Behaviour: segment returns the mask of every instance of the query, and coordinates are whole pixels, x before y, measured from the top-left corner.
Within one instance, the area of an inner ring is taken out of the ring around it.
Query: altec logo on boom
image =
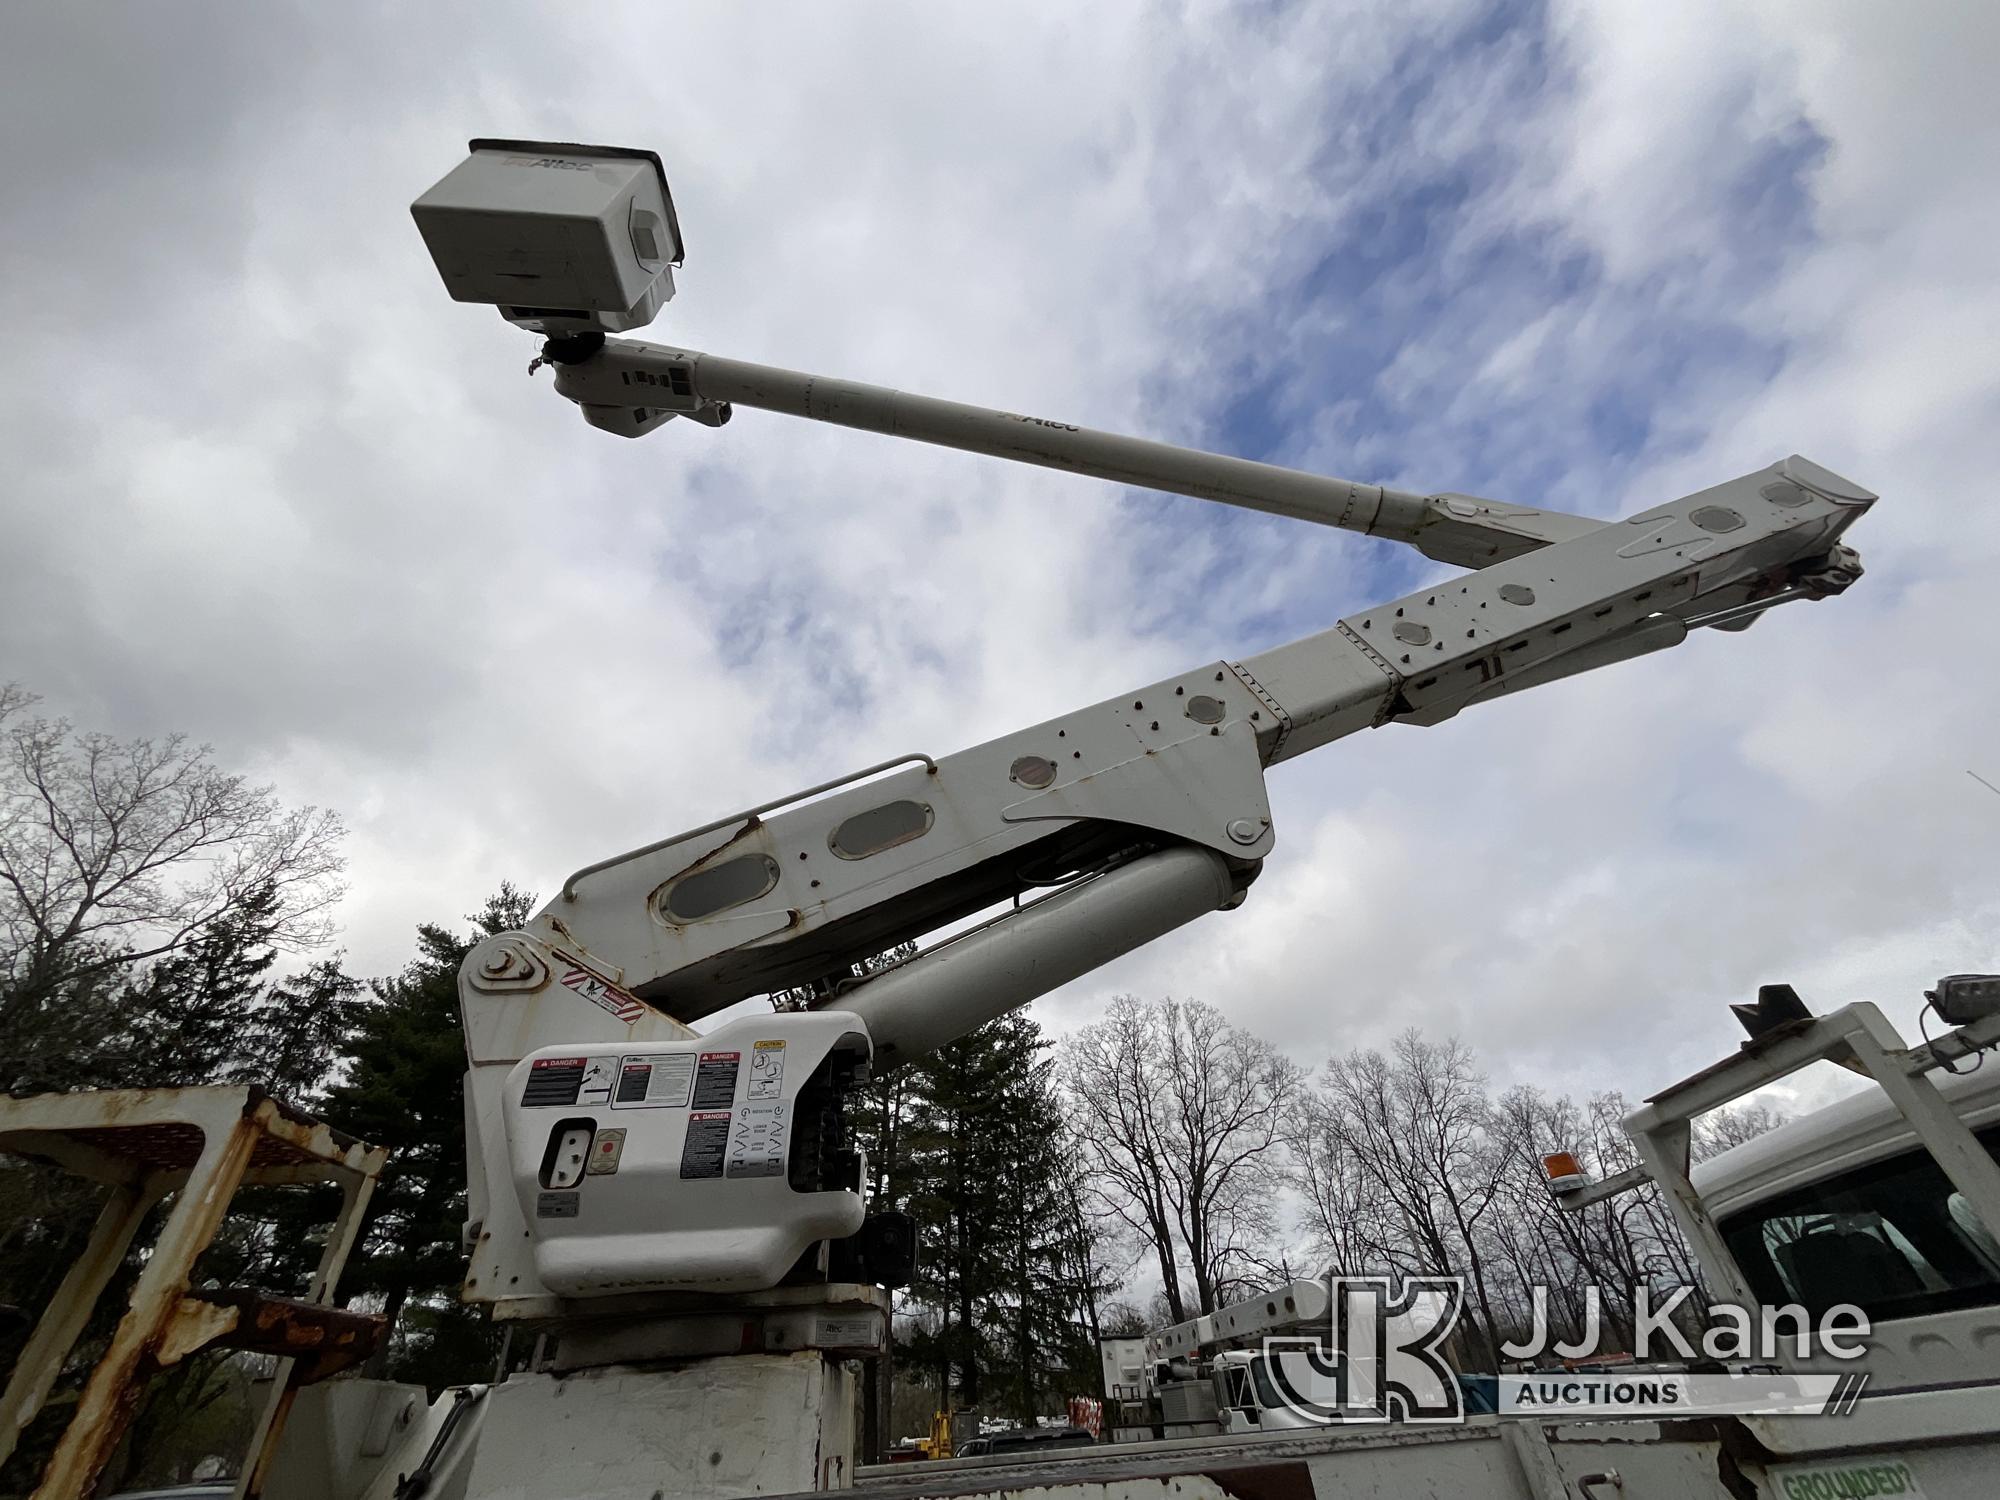
[[[1868,1319],[1852,1305],[1832,1308],[1816,1323],[1804,1309],[1790,1306],[1751,1311],[1722,1304],[1709,1309],[1709,1325],[1692,1339],[1672,1320],[1692,1294],[1685,1287],[1657,1301],[1642,1288],[1630,1318],[1637,1359],[1734,1361],[1762,1367],[1737,1373],[1637,1370],[1587,1374],[1567,1372],[1559,1363],[1596,1352],[1602,1318],[1600,1293],[1587,1290],[1582,1335],[1573,1345],[1550,1338],[1548,1288],[1532,1288],[1533,1323],[1528,1341],[1500,1345],[1506,1360],[1557,1365],[1555,1370],[1497,1376],[1496,1408],[1502,1414],[1692,1415],[1715,1414],[1838,1414],[1852,1409],[1867,1382],[1863,1373],[1789,1374],[1771,1367],[1779,1359],[1821,1353],[1843,1361],[1862,1354]],[[1465,1381],[1448,1365],[1442,1351],[1466,1305],[1461,1278],[1408,1278],[1393,1292],[1387,1278],[1334,1278],[1330,1284],[1330,1338],[1279,1336],[1264,1341],[1264,1361],[1280,1399],[1294,1412],[1318,1423],[1388,1420],[1411,1423],[1458,1422],[1465,1416]]]

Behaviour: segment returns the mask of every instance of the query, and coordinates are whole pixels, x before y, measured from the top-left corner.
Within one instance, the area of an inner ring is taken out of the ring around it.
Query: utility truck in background
[[[1134,1442],[1296,1429],[1321,1425],[1290,1407],[1274,1380],[1265,1345],[1276,1337],[1316,1342],[1327,1332],[1330,1303],[1325,1282],[1295,1279],[1266,1292],[1234,1301],[1209,1313],[1135,1337],[1111,1337],[1100,1342],[1104,1398],[1103,1429],[1111,1442]]]
[[[1991,1496],[2000,1450],[2000,1209],[2000,1074],[1978,1066],[2000,1037],[2000,977],[1952,975],[1928,993],[1939,1015],[1959,1021],[1932,1042],[1906,1047],[1874,1005],[1862,1002],[1816,1018],[1787,986],[1767,986],[1756,1006],[1736,1007],[1752,1035],[1738,1053],[1656,1095],[1626,1121],[1643,1165],[1600,1182],[1571,1167],[1550,1184],[1563,1206],[1578,1210],[1650,1183],[1663,1191],[1712,1288],[1737,1308],[1798,1308],[1817,1318],[1845,1306],[1866,1315],[1865,1348],[1848,1361],[1779,1341],[1777,1365],[1728,1370],[1709,1352],[1603,1372],[1588,1382],[1533,1372],[1465,1376],[1494,1395],[1492,1404],[1467,1402],[1462,1420],[1432,1427],[1316,1419],[1287,1347],[1326,1330],[1332,1287],[1300,1280],[1144,1337],[1104,1341],[1106,1446],[1029,1465],[936,1466],[933,1474],[862,1472],[861,1487],[894,1495],[1093,1500],[1106,1491],[1246,1496],[1459,1495],[1511,1500],[1637,1496],[1788,1500]],[[1689,1126],[1702,1115],[1824,1060],[1855,1070],[1870,1082],[1857,1093],[1689,1168]],[[1720,1374],[1738,1409],[1633,1417],[1523,1412],[1522,1395],[1588,1383],[1602,1389],[1641,1389],[1666,1375],[1684,1392]],[[1777,1391],[1795,1397],[1816,1374],[1826,1407],[1755,1399]],[[1343,1355],[1328,1341],[1325,1370]]]
[[[1784,1463],[1825,1451],[1903,1454],[1932,1496],[1987,1495],[2000,1340],[1971,1332],[1989,1314],[1956,1306],[1895,1357],[1913,1374],[1940,1368],[1931,1340],[1956,1338],[1953,1394],[1899,1386],[1844,1418],[1559,1424],[1481,1416],[1446,1425],[1319,1426],[1074,1451],[856,1469],[860,1363],[888,1349],[888,1291],[911,1271],[910,1225],[871,1206],[845,1102],[851,1089],[1170,931],[1246,901],[1276,841],[1265,770],[1370,728],[1436,725],[1496,697],[1754,624],[1776,606],[1840,595],[1862,572],[1844,537],[1876,495],[1799,455],[1610,522],[1447,492],[1402,492],[623,337],[666,306],[684,243],[661,163],[650,151],[476,139],[469,158],[414,203],[416,223],[449,292],[543,338],[536,360],[592,427],[633,439],[683,419],[719,429],[745,406],[1313,521],[1404,544],[1458,571],[1400,597],[1350,611],[1321,633],[1238,660],[1205,661],[1066,713],[1024,703],[1023,726],[956,754],[905,753],[582,866],[525,927],[480,942],[461,970],[469,1188],[467,1298],[534,1349],[526,1369],[439,1397],[371,1380],[340,1379],[300,1392],[262,1493],[287,1500],[658,1500],[864,1487],[903,1494],[1205,1495],[1443,1494],[1480,1496],[1784,1494]],[[1905,1050],[1870,1006],[1786,1030],[1652,1102],[1633,1123],[1642,1156],[1721,1289],[1753,1301],[1758,1277],[1687,1177],[1686,1118],[1818,1056],[1862,1065],[1980,1226],[2000,1228],[2000,1172],[1925,1079],[1946,1054]],[[694,1029],[736,1002],[785,990],[810,996],[804,1006]],[[1987,1015],[1930,1045],[1969,1058],[1996,1039]],[[886,968],[880,955],[929,942]]]

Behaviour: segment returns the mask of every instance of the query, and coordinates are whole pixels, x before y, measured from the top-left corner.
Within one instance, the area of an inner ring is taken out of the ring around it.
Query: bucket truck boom
[[[779,1050],[789,1032],[846,1027],[831,1049],[793,1051],[786,1077],[833,1087],[860,1068],[901,1064],[1199,916],[1239,904],[1275,842],[1264,768],[1370,727],[1436,722],[1497,695],[1680,643],[1692,628],[1741,620],[1743,607],[1838,592],[1859,570],[1839,536],[1874,497],[1797,456],[1760,471],[1348,615],[1327,631],[1240,661],[1210,661],[948,756],[913,756],[580,869],[524,931],[488,938],[467,960],[461,988],[482,1152],[509,1167],[515,1190],[490,1189],[483,1216],[501,1256],[481,1285],[530,1285],[511,1253],[524,1242],[604,1241],[629,1222],[647,1245],[604,1261],[604,1277],[663,1290],[709,1284],[669,1241],[709,1234],[705,1211],[752,1190],[696,1178],[688,1112],[702,1113],[693,1074],[636,1116],[622,1147],[626,1176],[551,1188],[544,1167],[551,1134],[581,1111],[600,1130],[619,1113],[629,1057],[737,1000],[788,988],[812,991],[814,1010],[738,1024]],[[737,1280],[770,1285],[828,1229],[813,1200],[834,1193],[852,1230],[861,1224],[856,1170],[804,1175],[784,1143],[758,1136],[755,1173],[790,1171],[792,1191],[757,1210],[793,1220],[754,1269],[737,1260]],[[997,906],[998,914],[888,970],[863,974],[863,961]],[[742,1117],[751,1095],[716,1091],[717,1119],[692,1126],[739,1140],[782,1128]],[[664,1226],[641,1230],[611,1205],[630,1185]],[[639,1185],[637,1154],[666,1170],[664,1184]]]
[[[537,360],[595,429],[643,437],[681,418],[718,430],[745,406],[1340,527],[1405,545],[1465,571],[1348,614],[1318,634],[1239,660],[1206,661],[950,754],[909,753],[582,867],[526,926],[479,943],[460,972],[470,1178],[466,1298],[540,1332],[534,1366],[483,1396],[461,1494],[504,1494],[556,1472],[557,1454],[590,1454],[588,1483],[563,1470],[564,1494],[710,1494],[838,1487],[854,1433],[852,1357],[886,1348],[886,1286],[908,1274],[909,1246],[888,1218],[869,1219],[842,1096],[869,1072],[907,1062],[1171,930],[1242,902],[1276,841],[1264,770],[1368,728],[1433,725],[1488,699],[1679,644],[1702,627],[1740,631],[1773,605],[1839,594],[1861,573],[1842,536],[1876,496],[1798,455],[1610,523],[1447,492],[1405,492],[627,338],[666,305],[684,246],[661,163],[647,151],[485,139],[412,210],[449,291],[545,338]],[[692,1025],[746,998],[785,992],[806,1002],[696,1033]],[[928,938],[932,946],[884,968],[881,956]],[[428,1484],[451,1444],[440,1436],[423,1469]]]
[[[940,758],[915,752],[583,867],[524,929],[482,942],[463,968],[476,1253],[467,1293],[504,1315],[547,1312],[550,1297],[765,1289],[792,1275],[814,1247],[861,1226],[860,1170],[841,1123],[838,1094],[857,1076],[907,1061],[1199,916],[1240,904],[1275,840],[1264,769],[1368,728],[1436,724],[1493,697],[1676,645],[1705,625],[1739,630],[1772,605],[1841,592],[1861,571],[1841,535],[1876,497],[1801,456],[1609,523],[1451,493],[1415,494],[606,334],[644,324],[671,294],[681,235],[657,158],[641,152],[475,140],[471,157],[413,208],[448,287],[547,337],[538,360],[596,428],[641,437],[681,415],[718,429],[747,406],[1218,501],[1396,540],[1469,571],[1349,614],[1325,631],[1242,660],[1209,661]],[[688,1025],[749,996],[809,992],[809,1010],[768,1016],[695,1041]],[[985,913],[994,915],[883,971],[872,960]]]

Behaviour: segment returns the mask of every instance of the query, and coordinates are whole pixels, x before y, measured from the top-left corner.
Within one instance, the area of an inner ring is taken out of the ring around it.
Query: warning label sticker
[[[692,1107],[698,1110],[728,1109],[734,1102],[741,1057],[739,1052],[700,1052],[693,1090]]]
[[[694,1053],[666,1053],[622,1057],[613,1107],[685,1107],[689,1106],[696,1061]]]
[[[732,1118],[728,1111],[692,1113],[689,1117],[679,1175],[683,1179],[722,1178]]]
[[[745,1097],[751,1100],[776,1100],[782,1098],[786,1043],[781,1040],[760,1040],[753,1044],[750,1074]]]
[[[612,1058],[589,1058],[581,1079],[576,1102],[581,1105],[607,1104],[611,1097],[614,1066]]]
[[[729,1142],[727,1176],[731,1178],[779,1176],[783,1174],[789,1110],[783,1103],[748,1104],[737,1111]]]
[[[541,1191],[537,1197],[536,1214],[538,1218],[577,1218],[580,1211],[580,1194],[575,1191]]]
[[[565,987],[608,1012],[625,1024],[631,1025],[647,1013],[644,1003],[617,986],[581,968],[570,968],[559,981]]]
[[[570,1106],[576,1104],[589,1060],[585,1057],[541,1058],[532,1062],[521,1100],[523,1107]]]

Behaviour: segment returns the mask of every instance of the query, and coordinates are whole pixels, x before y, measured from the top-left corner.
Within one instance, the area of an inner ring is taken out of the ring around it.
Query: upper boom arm
[[[571,947],[660,1009],[687,1022],[750,995],[838,980],[841,1006],[868,1014],[870,994],[910,990],[930,969],[954,962],[960,982],[937,989],[920,1027],[906,1005],[876,1043],[891,1050],[933,1045],[1202,913],[1236,902],[1274,842],[1262,768],[1361,729],[1393,722],[1432,724],[1479,700],[1680,642],[1689,628],[1748,599],[1836,591],[1852,576],[1836,540],[1874,497],[1796,456],[1767,469],[1355,614],[1329,630],[1237,663],[1213,662],[937,760],[910,755],[899,768],[798,805],[768,807],[579,871],[531,928]],[[916,960],[893,978],[847,979],[858,962],[995,905],[1085,876],[1046,911],[1030,905]]]
[[[624,436],[643,436],[677,414],[720,426],[739,405],[940,445],[1323,524],[1411,545],[1434,560],[1475,569],[1584,534],[1602,524],[1590,519],[1448,493],[1425,495],[1085,428],[1071,423],[931,398],[887,388],[635,341],[590,336],[550,342],[547,359],[555,365],[557,390],[580,405],[591,423]]]

